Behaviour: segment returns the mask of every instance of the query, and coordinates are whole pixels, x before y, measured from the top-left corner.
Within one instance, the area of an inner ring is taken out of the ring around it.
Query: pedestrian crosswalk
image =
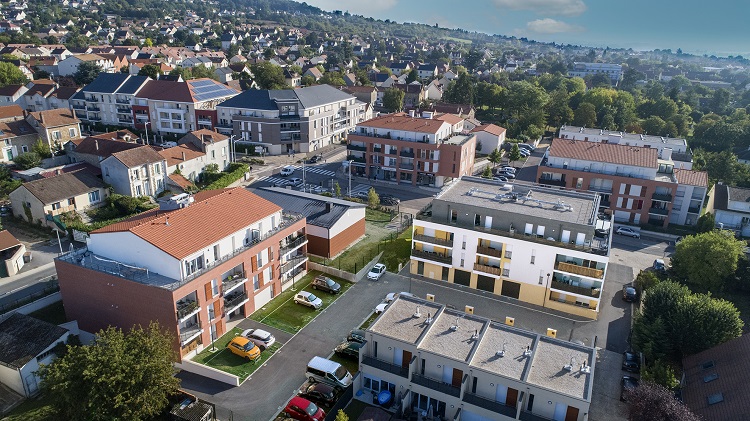
[[[364,184],[359,184],[353,187],[352,186],[352,190],[351,195],[354,195],[359,192],[368,192],[371,186]],[[342,189],[342,193],[344,194],[347,192]]]
[[[273,185],[274,184],[281,183],[288,184],[289,180],[288,178],[282,177],[269,176],[265,176],[257,179],[256,182],[267,182]]]
[[[322,168],[314,166],[305,166],[305,172],[308,173],[314,173],[332,177],[336,175],[336,172]],[[295,170],[299,170],[301,173],[302,169],[302,166],[295,166]]]

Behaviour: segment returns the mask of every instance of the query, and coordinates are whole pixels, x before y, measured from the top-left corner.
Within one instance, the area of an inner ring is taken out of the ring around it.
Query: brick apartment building
[[[305,219],[302,215],[285,212],[282,208],[242,188],[200,192],[194,196],[180,195],[162,202],[161,207],[92,232],[86,248],[65,254],[56,259],[55,263],[67,317],[78,322],[82,329],[94,332],[112,325],[125,329],[158,321],[164,330],[175,336],[174,348],[180,359],[188,358],[225,332],[227,321],[234,316],[246,317],[292,284],[293,277],[307,270]]]
[[[394,114],[378,117],[358,124],[354,133],[349,134],[348,158],[352,163],[354,173],[388,181],[414,185],[423,185],[441,187],[449,180],[472,174],[477,137],[473,134],[461,134],[454,131],[454,125],[447,121],[431,118],[433,113],[427,113],[421,118],[403,114]]]

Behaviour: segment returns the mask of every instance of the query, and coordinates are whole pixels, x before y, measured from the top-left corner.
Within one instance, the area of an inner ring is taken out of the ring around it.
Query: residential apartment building
[[[589,128],[574,126],[567,126],[563,125],[559,131],[559,138],[563,139],[580,140],[591,142],[615,144],[629,146],[635,146],[647,148],[652,148],[658,150],[658,156],[661,160],[664,149],[670,149],[671,160],[675,162],[675,168],[688,170],[692,169],[692,151],[688,148],[686,139],[682,138],[676,138],[611,131],[594,128]]]
[[[135,96],[135,101],[132,107],[135,118],[135,128],[144,129],[148,124],[148,129],[154,133],[169,134],[182,134],[201,129],[213,130],[217,125],[217,115],[216,106],[222,102],[237,95],[238,91],[211,79],[204,78],[186,81],[150,80]]]
[[[134,127],[134,116],[132,106],[136,95],[146,84],[151,78],[144,76],[136,76],[120,73],[101,73],[98,77],[70,99],[71,106],[77,117],[83,121],[108,125]]]
[[[476,139],[475,134],[461,134],[454,131],[450,122],[431,118],[420,118],[402,114],[391,114],[382,116],[357,124],[355,131],[349,135],[348,152],[348,159],[351,163],[353,172],[367,177],[405,184],[441,187],[452,179],[472,174],[474,162]]]
[[[239,142],[263,147],[266,153],[273,155],[302,152],[306,153],[346,139],[347,133],[353,129],[357,124],[371,117],[371,109],[367,104],[340,90],[328,85],[319,85],[291,90],[248,90],[218,105],[217,110],[219,120],[218,131],[225,134],[233,134],[238,137]]]
[[[547,152],[546,163],[538,167],[538,182],[542,184],[600,193],[602,197],[601,207],[613,215],[615,221],[636,224],[648,224],[665,227],[669,224],[692,225],[696,223],[703,205],[708,185],[707,174],[703,172],[677,168],[671,157],[671,148],[663,148],[660,156],[657,148],[561,139],[555,139]]]
[[[174,347],[179,359],[189,358],[226,332],[228,321],[235,316],[246,317],[293,284],[294,277],[306,271],[306,241],[297,241],[305,236],[305,220],[303,216],[285,211],[280,207],[241,188],[199,192],[196,196],[178,195],[162,202],[159,208],[91,232],[86,247],[60,256],[55,262],[67,318],[77,320],[82,330],[95,331],[112,325],[126,330],[135,325],[146,325],[155,320],[175,337]]]
[[[617,85],[622,78],[623,74],[621,65],[608,63],[597,63],[575,62],[572,70],[568,70],[568,77],[578,77],[583,78],[601,73],[609,77],[612,85]]]
[[[360,375],[356,377],[354,389],[378,394],[385,390],[391,392],[396,405],[396,418],[408,419],[412,415],[428,419],[435,416],[440,419],[468,421],[547,420],[584,421],[588,419],[592,397],[596,355],[595,349],[516,328],[509,325],[448,308],[443,305],[413,297],[398,296],[365,332],[365,344],[360,351]],[[371,401],[371,393],[358,394],[355,399]]]
[[[715,218],[716,226],[722,229],[732,230],[742,237],[750,237],[750,189],[730,186],[719,182],[713,186],[710,192],[706,208],[706,213],[712,213]]]
[[[141,145],[137,147],[115,152],[100,162],[103,180],[110,185],[116,193],[132,197],[147,196],[156,196],[166,189],[167,165],[165,158],[148,145]]]
[[[410,273],[485,291],[556,310],[595,319],[598,315],[608,262],[610,223],[597,218],[600,196],[595,194],[556,190],[519,182],[508,184],[472,177],[464,177],[454,183],[433,200],[430,212],[418,215],[414,221]]]

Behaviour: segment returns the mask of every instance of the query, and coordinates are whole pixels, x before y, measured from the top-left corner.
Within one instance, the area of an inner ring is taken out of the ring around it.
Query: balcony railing
[[[477,263],[475,263],[474,266],[474,270],[477,271],[497,276],[502,276],[502,268],[493,266],[485,265]]]
[[[242,293],[235,295],[229,299],[225,299],[225,308],[228,314],[234,310],[234,309],[244,301],[248,299],[247,292],[242,292]]]
[[[307,242],[307,240],[306,236],[300,236],[300,237],[291,242],[286,244],[286,245],[279,250],[282,255],[287,253],[297,248]]]
[[[477,249],[477,253],[494,257],[498,258],[502,258],[502,250],[500,250],[488,247],[482,246],[478,246]]]
[[[66,206],[62,206],[56,209],[50,210],[47,213],[53,216],[56,216],[64,213],[71,212],[75,211],[75,205],[68,205]]]
[[[132,123],[133,121],[133,119],[128,117],[126,118],[120,117],[119,119],[118,117],[118,121],[122,123]]]
[[[386,154],[391,155],[397,155],[397,149],[389,149]]]
[[[513,418],[516,416],[516,408],[496,401],[492,399],[485,398],[478,395],[466,392],[464,396],[463,401],[470,404]]]
[[[382,152],[382,148],[378,147],[373,147],[373,152],[376,153],[380,153]]]
[[[664,209],[652,207],[653,208],[649,208],[648,213],[651,214],[661,215],[665,215],[665,216],[669,214],[669,210],[668,209]]]
[[[414,234],[413,239],[419,241],[424,242],[428,242],[434,244],[440,245],[446,247],[452,247],[454,243],[450,240],[429,236],[422,234]]]
[[[595,298],[600,298],[601,288],[586,287],[574,286],[560,281],[552,280],[550,287],[554,289],[565,291],[577,294]]]
[[[73,109],[78,110],[82,110],[86,109],[86,106],[82,104],[73,104],[72,107]]]
[[[222,283],[223,291],[226,294],[236,286],[247,281],[247,275],[243,272],[234,273],[230,274],[226,279],[222,279]]]
[[[357,157],[353,155],[348,155],[346,160],[350,160],[355,162],[366,163],[366,161],[365,157]]]
[[[367,150],[366,146],[360,146],[349,144],[347,146],[347,150],[352,150],[366,152]]]
[[[280,267],[280,271],[283,275],[293,269],[301,263],[309,259],[306,255],[299,255],[301,256],[296,256],[288,260]]]
[[[180,329],[180,340],[183,345],[192,338],[197,335],[201,332],[201,328],[199,324],[196,324],[191,326],[184,329]]]
[[[85,108],[89,111],[99,111],[101,110],[100,107],[96,106],[88,106]]]
[[[613,191],[612,187],[596,187],[590,186],[589,189],[590,191],[607,194],[611,194]]]
[[[652,196],[652,200],[654,200],[666,202],[671,202],[673,197],[672,194],[660,193],[653,193]]]
[[[186,301],[182,303],[177,305],[177,316],[178,320],[184,318],[199,308],[197,301],[192,300],[190,301]]]
[[[586,267],[571,263],[562,262],[558,262],[555,268],[559,270],[580,275],[595,278],[601,279],[604,275],[604,271],[599,269],[591,268]]]
[[[412,249],[411,253],[412,257],[422,258],[445,264],[452,264],[452,257],[433,252],[422,251],[420,250]]]
[[[130,100],[128,99],[116,99],[116,103],[119,104],[130,104]]]
[[[412,164],[399,163],[399,169],[404,170],[414,170],[414,165]]]
[[[362,363],[363,364],[383,371],[400,376],[404,378],[408,378],[408,369],[397,365],[368,356],[363,356]]]
[[[412,158],[414,158],[415,155],[414,152],[410,152],[403,150],[402,150],[399,155],[403,157]]]
[[[412,377],[412,382],[416,384],[420,385],[439,392],[456,397],[460,397],[460,388],[444,382],[437,380],[415,373],[414,373]]]
[[[99,116],[91,116],[87,118],[90,121],[100,121],[103,119]]]
[[[688,209],[688,213],[699,214],[701,209],[700,207],[689,207]]]
[[[133,111],[129,108],[122,108],[118,107],[117,109],[117,113],[122,114],[131,114],[131,111]]]
[[[566,185],[566,180],[562,179],[558,180],[540,177],[538,180],[539,185],[540,184],[556,186],[565,187]]]

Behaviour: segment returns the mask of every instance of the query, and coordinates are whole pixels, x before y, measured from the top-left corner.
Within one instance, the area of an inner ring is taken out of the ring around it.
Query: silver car
[[[242,332],[242,336],[248,339],[253,343],[259,347],[262,351],[272,346],[275,342],[275,337],[271,333],[261,329],[248,329]]]

